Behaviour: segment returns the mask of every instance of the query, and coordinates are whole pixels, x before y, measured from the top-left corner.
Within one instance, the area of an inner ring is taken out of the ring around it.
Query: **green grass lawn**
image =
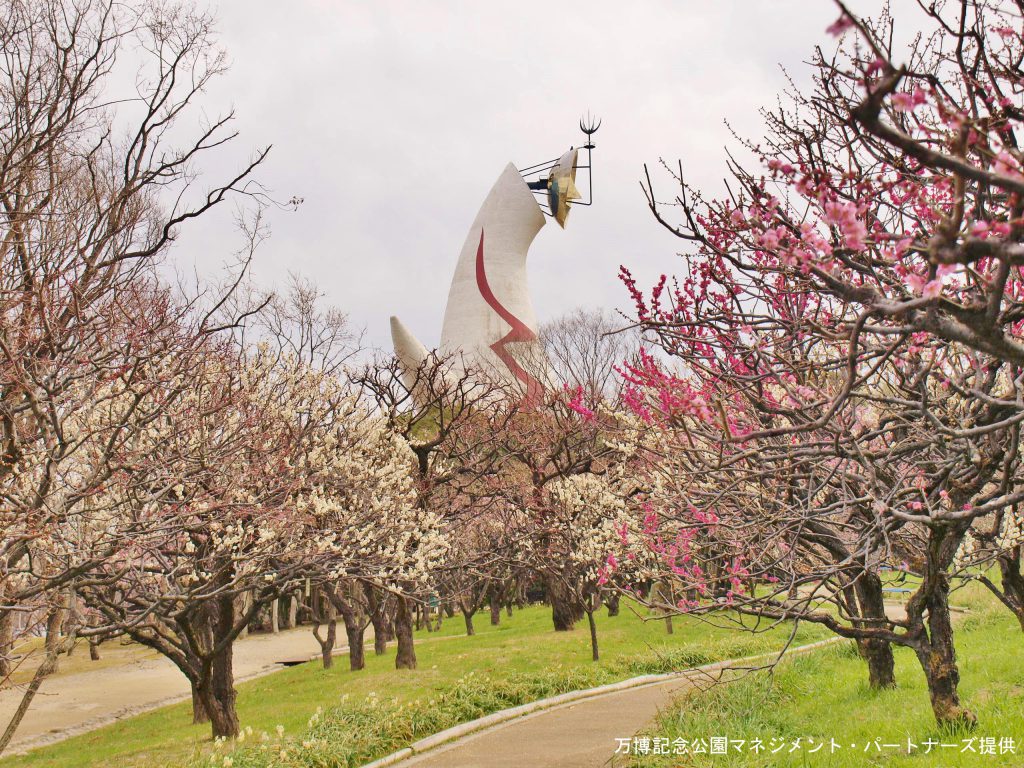
[[[972,613],[957,620],[956,631],[962,700],[977,714],[980,723],[974,732],[946,732],[935,726],[923,674],[911,650],[897,649],[897,689],[878,693],[868,688],[866,666],[849,642],[783,662],[773,676],[762,675],[723,685],[680,701],[675,708],[666,712],[645,736],[669,740],[671,752],[678,738],[691,742],[716,736],[745,741],[744,750],[730,755],[634,756],[633,765],[646,767],[783,768],[843,768],[940,766],[944,768],[1024,765],[1024,637],[1016,620],[976,583],[956,593],[959,604],[969,603]],[[997,744],[1003,736],[1016,740],[1016,752],[993,755],[961,751],[969,744],[980,751],[982,738],[994,738]],[[756,739],[774,747],[783,741],[786,746],[776,754],[750,752],[750,744]],[[924,753],[928,739],[957,747],[933,746],[930,754]],[[803,745],[791,754],[788,749],[800,737]],[[813,755],[809,751],[822,742],[827,745]],[[842,747],[832,752],[833,737]],[[919,748],[908,751],[908,740]]]
[[[367,655],[367,669],[354,673],[347,669],[347,656],[337,656],[333,670],[323,670],[318,662],[290,668],[238,686],[238,707],[243,727],[250,726],[255,739],[265,731],[276,739],[276,726],[283,726],[286,736],[302,741],[312,715],[321,707],[326,719],[336,710],[343,710],[333,722],[348,722],[351,704],[378,700],[393,708],[446,696],[459,689],[468,673],[483,681],[515,680],[514,697],[456,707],[446,717],[462,719],[501,707],[509,701],[568,688],[580,688],[649,673],[777,649],[789,638],[790,630],[783,627],[756,634],[717,629],[695,619],[675,618],[673,635],[667,635],[664,621],[643,621],[625,606],[618,617],[598,616],[601,662],[592,662],[585,620],[571,633],[553,632],[548,607],[537,606],[518,611],[512,617],[502,616],[500,627],[489,626],[487,613],[476,616],[477,636],[465,638],[462,617],[446,620],[440,633],[418,632],[418,670],[395,670],[393,645],[385,656]],[[136,767],[171,766],[199,759],[209,765],[206,755],[212,748],[208,725],[192,726],[189,703],[182,703],[141,715],[43,749],[0,761],[3,768],[22,766],[72,767],[97,766]],[[382,753],[401,746],[404,732],[419,738],[426,734],[400,723],[390,738],[357,745],[360,755]],[[795,642],[808,642],[823,636],[812,627],[801,628]],[[431,720],[444,727],[448,720]]]

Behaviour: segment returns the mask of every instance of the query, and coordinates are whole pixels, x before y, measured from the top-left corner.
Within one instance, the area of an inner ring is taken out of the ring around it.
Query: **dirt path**
[[[120,719],[191,697],[190,688],[185,676],[169,661],[160,656],[136,659],[120,665],[56,676],[45,681],[13,740],[11,752],[20,752],[82,733]],[[279,662],[319,656],[319,648],[308,626],[275,634],[257,635],[236,642],[234,650],[234,667],[237,681],[258,677],[283,668]],[[7,722],[21,697],[21,688],[0,690],[0,722]],[[336,652],[347,649],[343,644]],[[75,653],[88,653],[80,649]]]

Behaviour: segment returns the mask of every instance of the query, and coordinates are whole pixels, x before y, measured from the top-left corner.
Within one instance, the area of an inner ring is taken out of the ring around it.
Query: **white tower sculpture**
[[[556,161],[533,166],[522,173],[510,162],[499,176],[484,201],[468,233],[457,262],[448,297],[438,352],[520,385],[526,403],[536,403],[543,395],[544,387],[538,375],[538,362],[544,359],[537,336],[537,321],[527,287],[526,262],[528,249],[545,222],[545,215],[533,192],[545,193],[552,216],[564,227],[570,203],[581,199],[574,184],[576,168],[590,168],[589,152],[594,146],[589,139],[601,123],[580,123],[587,136],[588,165],[577,166],[577,149],[571,149]],[[397,317],[391,316],[391,331],[395,351],[409,381],[428,354],[426,348],[409,332]],[[523,177],[549,171],[546,179],[528,183]]]

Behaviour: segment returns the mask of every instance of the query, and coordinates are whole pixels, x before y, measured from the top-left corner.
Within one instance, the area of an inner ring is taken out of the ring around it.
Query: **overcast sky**
[[[717,193],[721,188],[726,146],[733,145],[725,120],[742,136],[761,135],[759,107],[770,104],[785,85],[783,66],[802,84],[809,80],[805,61],[816,44],[835,45],[824,29],[839,15],[830,0],[678,0],[674,2],[407,2],[332,0],[222,0],[216,7],[222,41],[233,65],[208,96],[212,110],[236,108],[241,136],[234,150],[217,161],[226,169],[258,145],[274,144],[260,178],[280,200],[299,195],[306,201],[296,212],[273,212],[272,236],[259,253],[253,272],[262,285],[279,285],[291,269],[309,277],[366,332],[369,343],[390,349],[388,316],[396,313],[428,347],[436,345],[454,263],[479,205],[507,161],[522,167],[554,157],[580,140],[578,118],[588,108],[604,120],[595,138],[594,207],[575,209],[564,232],[550,219],[531,247],[528,270],[534,304],[542,322],[576,306],[626,307],[629,303],[615,273],[625,263],[647,284],[677,268],[680,242],[659,227],[648,213],[639,185],[644,163],[682,160],[687,179]],[[182,236],[176,258],[212,268],[222,263],[232,240],[230,210],[224,210]],[[860,12],[877,10],[880,1],[861,0],[852,4]],[[655,177],[667,194],[671,180],[656,169]]]

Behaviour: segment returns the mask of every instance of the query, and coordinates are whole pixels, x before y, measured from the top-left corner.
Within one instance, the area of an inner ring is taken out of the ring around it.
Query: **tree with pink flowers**
[[[666,167],[677,188],[672,201],[661,199],[649,174],[644,183],[656,219],[686,242],[685,276],[642,290],[625,267],[620,275],[634,300],[637,320],[665,354],[625,367],[625,400],[636,415],[662,429],[665,457],[653,471],[665,477],[667,491],[651,499],[660,525],[646,534],[668,572],[683,583],[678,609],[709,613],[724,604],[749,617],[811,620],[858,641],[875,685],[892,685],[891,644],[912,647],[921,664],[938,722],[974,722],[958,695],[959,673],[947,598],[958,552],[972,527],[1024,499],[1017,477],[1023,349],[1019,247],[1024,186],[1017,136],[1024,113],[1017,88],[1023,44],[1015,15],[998,3],[964,1],[944,6],[922,6],[931,27],[904,52],[891,48],[893,18],[857,18],[842,5],[829,33],[841,38],[835,52],[815,51],[812,90],[790,92],[776,109],[765,111],[766,136],[745,145],[752,162],[730,158],[727,194],[713,199],[687,185],[682,170]],[[882,582],[890,571],[914,572],[921,577],[901,617],[885,611]]]

